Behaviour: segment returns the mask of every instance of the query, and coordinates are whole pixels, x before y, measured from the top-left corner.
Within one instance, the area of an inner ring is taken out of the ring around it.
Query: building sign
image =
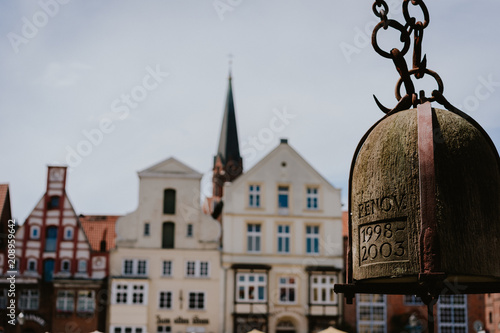
[[[187,318],[182,318],[184,317],[180,316],[172,320],[176,324],[189,324],[208,325],[209,323],[209,319],[199,318],[198,316],[194,316],[191,320],[191,321]],[[163,318],[158,315],[157,315],[156,319],[156,323],[159,324],[170,324],[172,319],[168,318]]]
[[[25,314],[24,318],[27,320],[33,321],[37,323],[41,326],[46,326],[46,321],[42,318],[34,314]]]
[[[192,323],[195,324],[209,324],[209,319],[201,319],[197,317],[199,316],[195,316],[194,318],[193,316]]]
[[[170,319],[166,318],[161,318],[158,314],[157,317],[157,324],[170,324]]]

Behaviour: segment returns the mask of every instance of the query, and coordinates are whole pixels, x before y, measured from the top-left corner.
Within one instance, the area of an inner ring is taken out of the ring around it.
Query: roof
[[[173,157],[170,157],[142,171],[138,172],[139,177],[152,177],[163,178],[167,177],[180,178],[190,178],[201,179],[203,175],[197,171],[192,168],[188,166],[184,163]]]
[[[6,204],[9,205],[10,205],[9,194],[9,185],[7,184],[0,184],[0,216],[2,216],[4,212],[4,208],[6,208]]]
[[[100,244],[104,237],[106,244],[106,252],[115,247],[116,232],[115,231],[116,220],[121,216],[112,215],[108,216],[98,215],[80,215],[79,219],[85,233],[93,251],[100,251]]]
[[[232,79],[230,75],[229,80],[226,102],[221,129],[217,154],[221,159],[223,164],[226,165],[230,161],[234,161],[240,164],[241,158],[239,148],[238,136],[237,131],[235,112],[232,89]]]
[[[335,187],[324,177],[292,147],[289,144],[287,139],[281,139],[279,145],[253,166],[253,167],[233,181],[233,184],[244,182],[256,172],[261,168],[266,167],[267,163],[277,156],[281,151],[286,150],[290,152],[295,158],[295,161],[301,164],[303,168],[306,168],[314,174],[326,185],[335,190],[340,190]]]

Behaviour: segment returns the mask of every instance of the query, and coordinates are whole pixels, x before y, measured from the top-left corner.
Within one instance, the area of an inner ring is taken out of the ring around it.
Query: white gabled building
[[[223,236],[222,264],[224,272],[222,277],[226,290],[224,305],[224,332],[244,333],[256,328],[265,332],[314,332],[339,324],[342,300],[333,292],[333,284],[340,281],[343,264],[342,225],[340,190],[334,187],[326,180],[291,147],[286,140],[282,139],[280,145],[248,171],[224,186],[222,201],[224,205],[222,214]]]
[[[200,211],[200,186],[202,175],[174,158],[170,158],[139,173],[140,182],[138,207],[135,211],[119,219],[116,224],[117,236],[117,248],[111,252],[110,286],[111,294],[108,321],[108,329],[110,333],[183,332],[220,332],[219,326],[221,319],[219,304],[221,289],[219,274],[220,270],[220,253],[218,248],[220,233],[220,224]]]

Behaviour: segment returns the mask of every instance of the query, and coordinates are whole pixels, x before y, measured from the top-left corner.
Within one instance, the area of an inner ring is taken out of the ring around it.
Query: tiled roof
[[[8,198],[9,185],[7,184],[0,184],[0,216],[2,216],[3,210],[5,206],[6,201]]]
[[[115,226],[117,219],[121,216],[109,215],[111,216],[95,215],[80,215],[79,219],[89,242],[93,251],[100,251],[100,244],[104,236],[105,237],[106,245],[106,252],[115,247],[116,232],[115,234]]]

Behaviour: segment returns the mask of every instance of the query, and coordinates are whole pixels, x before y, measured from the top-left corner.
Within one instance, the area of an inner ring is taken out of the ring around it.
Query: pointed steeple
[[[223,164],[227,164],[230,160],[239,161],[241,158],[240,154],[236,123],[234,103],[233,98],[231,76],[229,76],[229,82],[227,96],[222,125],[219,140],[217,155],[221,157]]]
[[[228,81],[228,88],[223,118],[218,147],[217,154],[214,158],[213,181],[213,194],[217,197],[222,197],[222,187],[225,182],[234,180],[236,178],[241,174],[243,169],[242,164],[242,159],[240,154],[238,136],[237,131],[235,111],[232,88],[232,79],[230,71]]]

